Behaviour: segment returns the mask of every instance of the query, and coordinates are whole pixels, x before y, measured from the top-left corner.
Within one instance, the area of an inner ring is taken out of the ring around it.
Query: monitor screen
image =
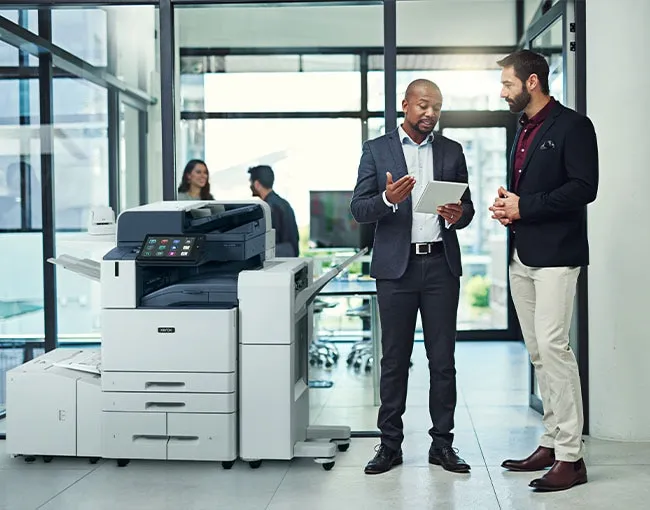
[[[310,191],[310,242],[317,248],[358,248],[360,243],[360,225],[355,221],[350,212],[350,201],[352,197],[352,191]]]
[[[180,261],[188,260],[195,260],[199,254],[201,242],[201,236],[179,236],[157,235],[148,235],[145,239],[137,258],[141,260],[165,260],[176,259]]]

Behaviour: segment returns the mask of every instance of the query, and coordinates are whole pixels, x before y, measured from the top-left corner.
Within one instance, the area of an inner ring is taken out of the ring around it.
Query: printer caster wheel
[[[130,460],[128,459],[118,459],[116,460],[118,468],[119,467],[125,467],[129,464]]]
[[[222,464],[223,469],[228,470],[229,470],[233,467],[234,463],[234,461],[223,461]]]
[[[345,443],[341,444],[338,444],[337,447],[338,451],[341,452],[345,452],[349,449],[350,443]]]
[[[35,462],[36,458],[35,456],[26,456],[25,455],[24,460],[27,463],[31,463]]]
[[[43,458],[43,462],[45,463],[49,463],[52,462],[53,458],[52,456],[44,456]]]
[[[97,464],[100,459],[99,457],[88,458],[90,464]]]
[[[328,462],[322,464],[324,470],[329,471],[334,467],[335,463],[336,462]]]
[[[250,461],[249,464],[252,469],[258,469],[261,465],[262,461],[260,460],[256,460],[254,461]]]

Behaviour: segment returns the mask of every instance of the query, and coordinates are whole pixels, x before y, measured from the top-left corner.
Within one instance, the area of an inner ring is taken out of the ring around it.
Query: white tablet
[[[415,207],[415,212],[422,213],[437,214],[437,208],[447,204],[454,204],[459,202],[468,185],[467,183],[463,183],[443,181],[430,181],[427,184]]]

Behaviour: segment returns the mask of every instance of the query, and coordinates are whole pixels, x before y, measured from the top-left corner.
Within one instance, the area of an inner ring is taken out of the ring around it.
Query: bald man
[[[408,85],[402,104],[405,120],[397,129],[364,144],[358,171],[358,177],[351,204],[351,212],[358,223],[376,223],[370,274],[376,281],[382,331],[382,348],[380,392],[381,402],[377,425],[381,432],[381,444],[365,469],[366,474],[383,473],[402,463],[403,415],[405,409],[410,359],[413,347],[417,313],[421,314],[426,352],[429,360],[430,381],[429,406],[432,426],[429,432],[432,440],[428,461],[452,472],[465,473],[471,469],[453,447],[454,416],[457,398],[455,360],[456,321],[459,296],[459,280],[462,273],[461,256],[456,231],[469,225],[475,213],[468,187],[459,204],[448,204],[438,209],[436,214],[415,213],[414,207],[429,181],[438,180],[468,183],[468,173],[461,145],[432,131],[440,118],[443,99],[439,87],[431,81],[419,79]]]

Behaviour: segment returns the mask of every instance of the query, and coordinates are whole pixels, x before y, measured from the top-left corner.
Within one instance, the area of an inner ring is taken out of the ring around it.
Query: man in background
[[[273,191],[274,177],[274,173],[271,167],[267,165],[260,165],[248,169],[250,176],[250,186],[253,196],[258,197],[265,201],[271,209],[272,217],[272,226],[276,232],[276,256],[281,257],[297,257],[299,253],[299,234],[294,212],[291,206],[288,202]]]

